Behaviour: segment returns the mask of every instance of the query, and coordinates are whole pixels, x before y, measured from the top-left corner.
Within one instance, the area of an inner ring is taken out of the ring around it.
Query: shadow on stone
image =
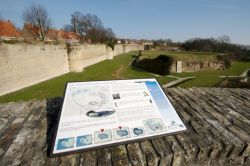
[[[47,99],[46,104],[47,123],[47,135],[46,139],[47,149],[47,157],[50,157],[51,147],[52,149],[52,143],[56,128],[57,122],[59,118],[59,115],[63,100],[61,97],[57,97],[55,98],[51,98]]]

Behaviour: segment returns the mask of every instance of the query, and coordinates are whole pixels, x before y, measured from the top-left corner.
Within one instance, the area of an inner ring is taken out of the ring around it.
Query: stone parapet
[[[95,150],[64,156],[53,158],[46,157],[51,147],[52,135],[55,131],[55,125],[62,102],[62,98],[56,98],[40,101],[34,100],[27,102],[20,102],[4,104],[0,104],[0,165],[86,165],[90,166],[103,165],[113,165],[117,166],[130,165],[157,165],[175,165],[250,165],[250,90],[246,89],[197,88],[184,89],[180,88],[171,88],[165,90],[174,107],[188,128],[187,132],[137,142],[103,149]]]

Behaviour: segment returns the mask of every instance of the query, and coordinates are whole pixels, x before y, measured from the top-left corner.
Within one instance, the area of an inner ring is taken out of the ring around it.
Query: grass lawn
[[[179,52],[167,51],[143,51],[142,56],[144,58],[149,58],[151,59],[155,58],[160,55],[166,55],[170,56],[174,58],[174,60],[179,61],[177,60],[186,61],[213,61],[217,60],[216,56],[220,53],[201,52],[189,52],[183,51]]]
[[[65,84],[70,81],[85,81],[102,80],[119,79],[146,78],[150,78],[155,77],[154,75],[143,71],[138,71],[130,69],[128,65],[131,60],[132,60],[132,56],[135,52],[124,54],[117,56],[112,60],[106,60],[86,68],[83,72],[79,73],[68,73],[58,77],[51,79],[29,87],[23,89],[0,97],[0,103],[15,101],[24,100],[26,101],[32,99],[41,99],[50,97],[61,96],[63,95]],[[165,76],[156,77],[162,85],[176,79],[171,77]]]
[[[215,86],[223,80],[217,76],[219,76],[223,75],[227,76],[231,75],[232,76],[237,76],[241,74],[247,69],[250,69],[250,62],[239,62],[237,61],[233,63],[229,69],[224,70],[206,71],[192,72],[176,73],[172,73],[170,74],[179,77],[185,77],[194,76],[197,78],[188,81],[178,85],[176,86],[181,87],[185,87],[183,88],[192,87],[210,87]]]

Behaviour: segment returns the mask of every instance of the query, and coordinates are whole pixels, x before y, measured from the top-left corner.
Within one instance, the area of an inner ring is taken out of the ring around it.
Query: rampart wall
[[[8,93],[31,85],[40,82],[69,72],[68,56],[67,54],[66,47],[62,45],[41,45],[15,44],[1,44],[0,47],[0,95]]]
[[[6,94],[40,82],[70,72],[81,72],[86,67],[104,60],[111,59],[115,56],[122,53],[126,53],[130,51],[143,49],[143,45],[124,45],[120,44],[115,46],[114,50],[104,44],[94,45],[89,44],[73,45],[69,47],[65,45],[45,45],[17,44],[5,44],[1,43],[0,46],[0,95]]]

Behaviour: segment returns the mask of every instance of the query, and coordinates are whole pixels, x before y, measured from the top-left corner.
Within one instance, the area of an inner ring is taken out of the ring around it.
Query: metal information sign
[[[111,146],[135,141],[178,132],[185,131],[186,127],[171,104],[156,79],[133,79],[131,80],[94,81],[92,82],[73,82],[67,83],[64,100],[59,119],[56,133],[53,141],[52,152],[52,156],[75,152]]]

